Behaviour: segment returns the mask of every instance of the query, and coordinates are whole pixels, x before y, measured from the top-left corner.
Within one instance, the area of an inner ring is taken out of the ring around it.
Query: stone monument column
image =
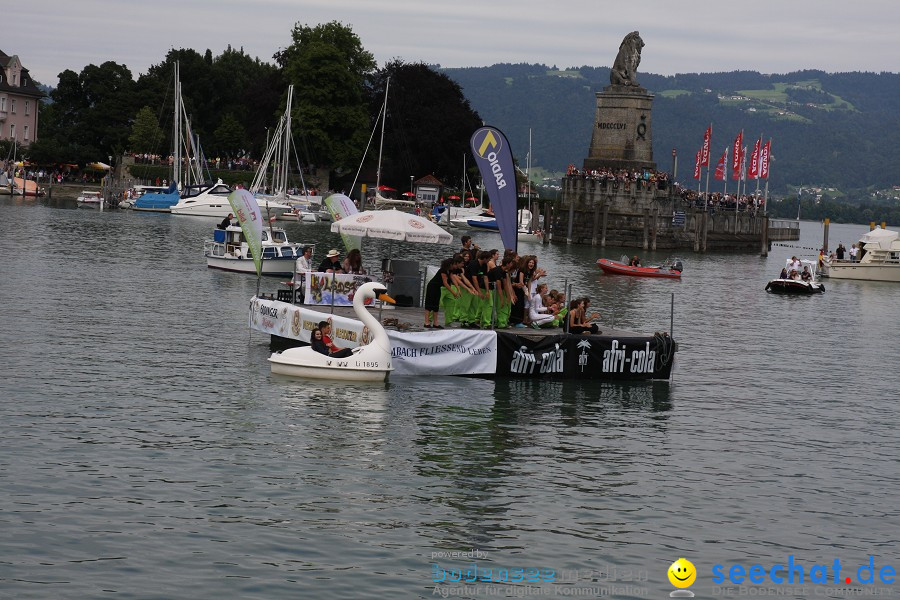
[[[610,72],[610,85],[597,94],[597,109],[589,155],[584,162],[584,169],[602,168],[642,170],[646,168],[655,170],[652,153],[651,113],[653,96],[637,82],[636,76],[644,43],[638,32],[634,30],[624,38]]]
[[[645,168],[656,170],[656,165],[653,160],[651,115],[653,95],[640,86],[611,85],[596,94],[597,108],[591,143],[588,156],[584,161],[584,169],[610,168],[615,169],[632,169],[640,171]]]

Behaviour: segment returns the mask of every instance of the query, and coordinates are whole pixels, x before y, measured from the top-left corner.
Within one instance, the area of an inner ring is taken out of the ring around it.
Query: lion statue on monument
[[[633,31],[626,36],[620,45],[619,51],[610,73],[610,81],[612,85],[633,86],[639,86],[636,77],[636,72],[641,60],[641,53],[644,43],[638,31]]]

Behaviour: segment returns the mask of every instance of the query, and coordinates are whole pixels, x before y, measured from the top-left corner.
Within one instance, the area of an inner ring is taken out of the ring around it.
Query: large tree
[[[457,186],[461,184],[463,156],[467,155],[470,177],[477,173],[469,149],[469,141],[473,132],[482,125],[481,118],[470,106],[459,85],[443,74],[422,63],[407,64],[399,59],[389,63],[372,78],[370,103],[375,111],[383,103],[387,80],[390,76],[384,152],[382,156],[382,181],[405,189],[410,175],[418,177],[432,174],[446,184]]]
[[[236,157],[244,146],[243,145],[246,138],[246,132],[244,128],[241,124],[231,113],[227,113],[223,117],[219,126],[214,132],[215,142],[215,149],[217,153],[222,153],[228,157]]]
[[[158,123],[158,116],[149,106],[145,106],[138,111],[136,116],[128,139],[131,151],[138,153],[154,153],[159,151],[160,144],[165,137]]]
[[[41,108],[41,145],[35,150],[46,160],[83,163],[105,159],[110,155],[117,155],[126,148],[132,119],[136,112],[134,86],[130,71],[123,65],[108,61],[99,66],[88,65],[79,73],[69,70],[60,73],[58,87],[50,93],[54,104]],[[51,143],[58,149],[54,152],[47,152]]]
[[[295,94],[292,127],[297,142],[304,150],[310,163],[341,168],[355,167],[362,156],[371,123],[371,116],[364,92],[367,77],[373,72],[377,65],[372,54],[364,50],[360,41],[350,28],[336,22],[311,27],[296,24],[292,32],[292,44],[274,57],[283,69],[286,81],[295,85]]]

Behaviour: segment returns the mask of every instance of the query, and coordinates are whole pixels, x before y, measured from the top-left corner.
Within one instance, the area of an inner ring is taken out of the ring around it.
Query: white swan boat
[[[214,229],[214,239],[204,242],[204,253],[209,268],[235,272],[255,274],[256,270],[249,247],[240,226],[232,225],[225,229]],[[289,277],[293,275],[296,259],[303,255],[302,248],[308,244],[289,243],[284,229],[267,227],[262,230],[261,243],[263,253],[261,265],[261,275]]]
[[[290,348],[279,353],[273,353],[269,359],[272,373],[297,377],[317,379],[335,379],[345,381],[386,381],[393,368],[392,363],[391,343],[385,330],[379,321],[369,313],[364,304],[366,300],[375,298],[392,303],[395,301],[387,295],[383,284],[376,282],[362,284],[357,290],[353,300],[353,307],[357,316],[365,325],[372,336],[372,341],[366,345],[353,348],[351,357],[337,358],[317,352],[310,346]]]

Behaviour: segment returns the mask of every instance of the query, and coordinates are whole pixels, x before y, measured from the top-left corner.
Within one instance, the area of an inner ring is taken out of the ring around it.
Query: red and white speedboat
[[[649,277],[675,278],[677,279],[681,277],[683,266],[681,259],[668,259],[660,266],[637,267],[631,266],[625,263],[602,258],[597,260],[597,264],[606,274],[614,274]]]

